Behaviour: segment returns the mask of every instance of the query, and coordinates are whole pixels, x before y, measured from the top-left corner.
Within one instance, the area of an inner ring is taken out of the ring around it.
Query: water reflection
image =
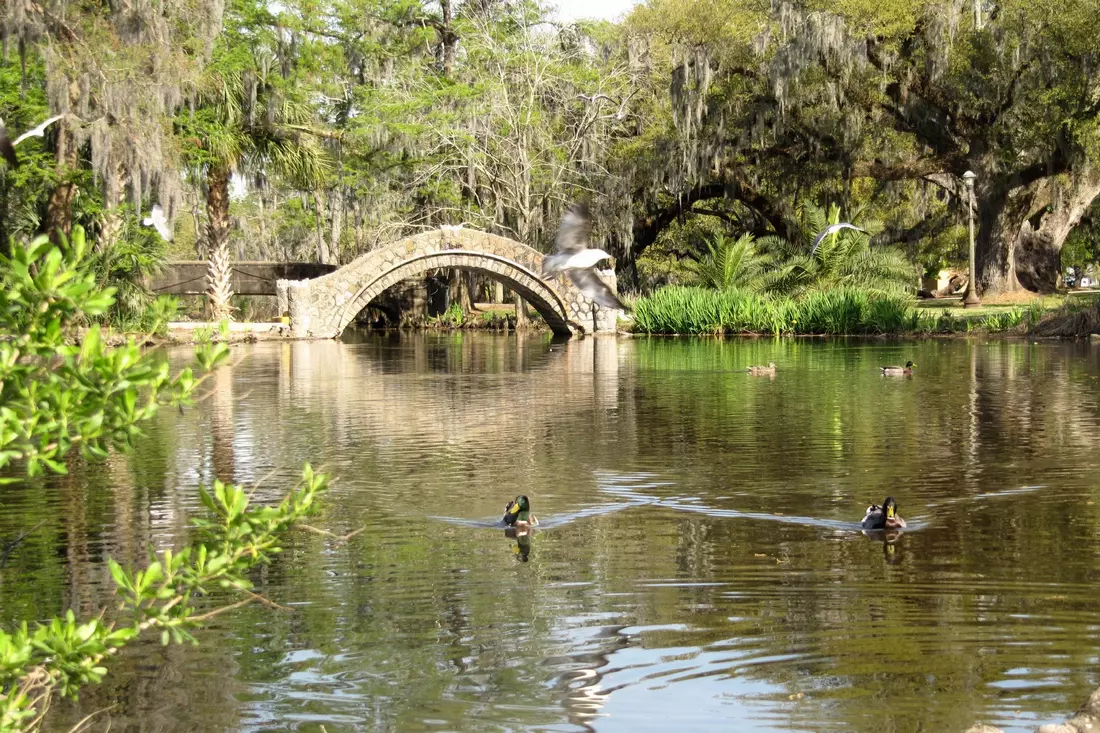
[[[903,343],[804,340],[752,341],[593,338],[567,342],[461,333],[421,337],[371,336],[355,342],[257,344],[234,349],[238,364],[215,374],[213,395],[192,411],[162,414],[136,452],[43,485],[13,485],[0,494],[0,537],[8,540],[45,519],[11,554],[0,578],[0,611],[8,622],[73,606],[89,614],[112,603],[105,556],[140,563],[147,548],[182,544],[198,506],[196,486],[221,475],[252,486],[258,499],[277,502],[306,459],[339,476],[317,523],[338,537],[303,533],[255,580],[261,592],[295,612],[255,607],[222,617],[197,648],[142,646],[124,655],[115,675],[76,705],[56,705],[50,730],[66,730],[88,712],[121,700],[112,730],[300,730],[544,728],[578,730],[733,728],[746,731],[963,730],[979,718],[1016,732],[1063,716],[1095,687],[1100,647],[1094,597],[1100,563],[1097,494],[1100,351],[1071,345],[962,341]],[[862,509],[888,494],[903,504],[909,526],[901,536],[860,531]],[[498,525],[501,505],[521,493],[530,496],[540,520],[537,535],[510,536]],[[920,363],[912,379],[881,379],[880,363]],[[756,379],[742,370],[772,360],[779,366],[774,379]]]
[[[532,544],[533,530],[526,528],[520,528],[510,527],[504,530],[505,537],[516,540],[513,550],[521,562],[529,562]]]

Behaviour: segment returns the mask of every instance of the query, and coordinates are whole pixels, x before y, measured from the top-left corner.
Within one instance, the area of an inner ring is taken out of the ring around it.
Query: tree
[[[255,179],[278,175],[292,185],[308,189],[322,180],[329,164],[315,137],[328,133],[312,127],[313,113],[309,105],[297,98],[291,76],[292,52],[279,45],[271,30],[277,24],[266,10],[246,0],[237,0],[227,7],[226,31],[196,91],[197,109],[181,113],[176,120],[180,135],[189,143],[184,152],[192,170],[202,174],[206,187],[206,251],[209,263],[207,292],[214,321],[231,317],[229,185],[233,171],[251,173]]]
[[[19,49],[21,69],[34,69],[40,58],[45,70],[45,91],[51,113],[64,115],[49,131],[55,160],[50,182],[52,189],[45,202],[40,225],[56,241],[71,231],[78,189],[93,187],[89,168],[102,188],[104,208],[98,224],[106,235],[100,237],[100,246],[110,246],[116,233],[120,207],[128,192],[134,209],[139,211],[151,190],[171,215],[180,193],[176,151],[166,119],[180,105],[207,58],[212,43],[221,26],[221,3],[216,0],[175,0],[154,4],[117,3],[82,5],[60,0],[11,0],[0,8],[4,37]]]
[[[960,17],[947,1],[914,6],[902,3],[762,6],[737,0],[699,0],[683,3],[655,0],[635,12],[630,21],[666,82],[668,100],[665,132],[657,141],[675,170],[654,177],[651,167],[638,173],[638,188],[670,184],[672,195],[639,196],[643,229],[635,231],[635,248],[653,240],[653,230],[701,199],[722,194],[754,210],[779,232],[784,211],[809,191],[850,205],[853,186],[863,179],[880,182],[875,197],[914,183],[942,188],[957,206],[962,203],[960,177],[967,168],[978,173],[979,282],[988,293],[1018,288],[1017,272],[1033,287],[1049,287],[1054,253],[1100,187],[1095,165],[1098,111],[1094,69],[1100,53],[1091,33],[1100,12],[1095,3],[1011,0],[997,5],[988,18]]]

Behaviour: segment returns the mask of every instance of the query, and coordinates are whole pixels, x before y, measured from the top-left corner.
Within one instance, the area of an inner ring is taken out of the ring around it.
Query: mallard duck
[[[869,506],[864,517],[861,522],[863,529],[886,530],[906,528],[906,523],[897,512],[897,505],[893,497],[887,497],[882,506],[874,505]]]
[[[751,366],[746,370],[753,375],[774,375],[776,371],[776,366],[774,362],[769,362],[768,366]]]
[[[907,361],[904,367],[894,366],[885,366],[881,367],[882,373],[884,375],[912,375],[912,367],[916,365],[911,361]]]
[[[517,527],[527,527],[537,525],[538,521],[536,517],[530,513],[530,504],[527,495],[519,495],[515,500],[511,501],[507,504],[503,520],[506,525]]]

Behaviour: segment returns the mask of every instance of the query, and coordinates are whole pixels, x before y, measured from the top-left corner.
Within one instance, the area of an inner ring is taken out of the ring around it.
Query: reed
[[[716,290],[695,287],[669,286],[639,299],[635,305],[634,328],[639,332],[673,334],[827,334],[831,335],[897,333],[920,331],[922,321],[911,298],[853,287],[844,287],[810,293],[800,299],[756,293],[736,288]]]

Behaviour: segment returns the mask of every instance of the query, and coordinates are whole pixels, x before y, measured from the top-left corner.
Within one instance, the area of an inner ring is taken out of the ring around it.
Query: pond
[[[905,342],[796,339],[750,340],[587,338],[558,344],[547,337],[462,334],[358,335],[341,342],[260,343],[233,348],[234,365],[216,372],[210,396],[195,408],[159,414],[134,452],[53,480],[5,487],[0,497],[0,538],[6,541],[39,524],[0,568],[0,620],[46,617],[71,606],[87,615],[113,603],[105,557],[141,564],[148,550],[187,543],[189,518],[200,514],[197,487],[220,477],[256,487],[256,499],[276,502],[308,460],[337,478],[312,525],[339,535],[366,528],[346,542],[305,530],[292,533],[285,554],[254,577],[259,592],[290,611],[254,604],[216,618],[195,647],[143,643],[123,653],[105,683],[53,708],[49,730],[66,731],[83,716],[111,704],[112,731],[531,730],[960,731],[980,720],[1017,732],[1067,717],[1100,682],[1100,349],[1075,344],[969,340]],[[890,494],[911,526],[889,542],[857,529],[865,507]],[[519,541],[490,526],[516,494],[527,494],[543,526]],[[915,360],[912,377],[882,377],[878,366]],[[738,371],[770,360],[779,366],[773,378]]]

